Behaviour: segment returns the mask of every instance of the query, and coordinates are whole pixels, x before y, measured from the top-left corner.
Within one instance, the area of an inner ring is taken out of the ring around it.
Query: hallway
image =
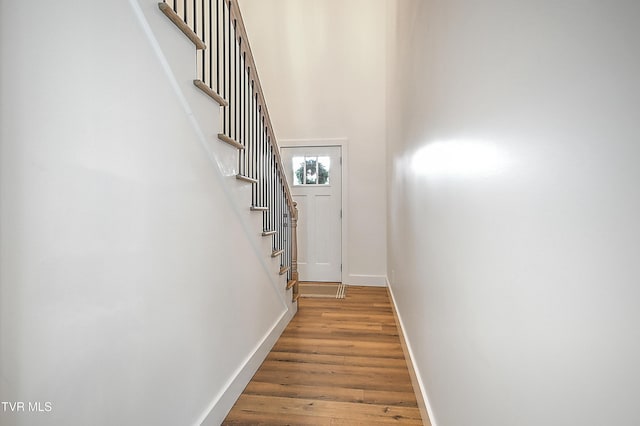
[[[421,424],[420,415],[404,358],[387,290],[381,287],[351,287],[347,289],[346,298],[341,300],[303,298],[299,299],[299,312],[286,329],[225,420],[224,424],[311,424],[340,425],[365,424],[369,425],[393,423]]]

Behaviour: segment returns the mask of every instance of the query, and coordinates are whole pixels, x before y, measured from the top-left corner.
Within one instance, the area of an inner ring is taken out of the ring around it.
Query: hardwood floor
[[[299,310],[222,424],[323,425],[335,425],[422,424],[403,354],[390,302],[385,287],[347,287],[346,299],[299,299]]]

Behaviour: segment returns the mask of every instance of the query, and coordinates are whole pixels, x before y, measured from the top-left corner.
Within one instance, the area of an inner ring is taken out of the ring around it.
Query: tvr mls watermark
[[[53,406],[52,402],[48,401],[44,402],[34,401],[0,401],[2,408],[2,412],[28,412],[32,413],[39,412],[41,413],[50,412],[53,410]]]

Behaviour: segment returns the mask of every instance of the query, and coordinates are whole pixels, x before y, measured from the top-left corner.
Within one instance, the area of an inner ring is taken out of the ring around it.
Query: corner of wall
[[[437,426],[436,420],[421,376],[418,368],[415,364],[410,342],[407,338],[403,322],[393,293],[392,286],[388,278],[389,277],[385,277],[387,289],[391,300],[392,309],[398,330],[400,341],[407,365],[412,384],[420,412],[424,425]]]
[[[198,420],[194,425],[216,426],[221,424],[251,379],[267,356],[286,327],[297,311],[297,305],[293,302],[293,308],[283,312],[279,319],[275,322],[273,326],[243,363],[241,367],[235,372],[229,382],[225,385],[224,390],[215,397],[209,407]]]

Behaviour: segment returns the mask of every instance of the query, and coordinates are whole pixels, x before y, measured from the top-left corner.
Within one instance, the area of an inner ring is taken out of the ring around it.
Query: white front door
[[[341,187],[342,183],[341,162],[341,148],[337,146],[324,146],[320,147],[281,147],[282,159],[294,200],[298,203],[299,216],[298,225],[298,268],[300,281],[309,281],[341,282]]]

